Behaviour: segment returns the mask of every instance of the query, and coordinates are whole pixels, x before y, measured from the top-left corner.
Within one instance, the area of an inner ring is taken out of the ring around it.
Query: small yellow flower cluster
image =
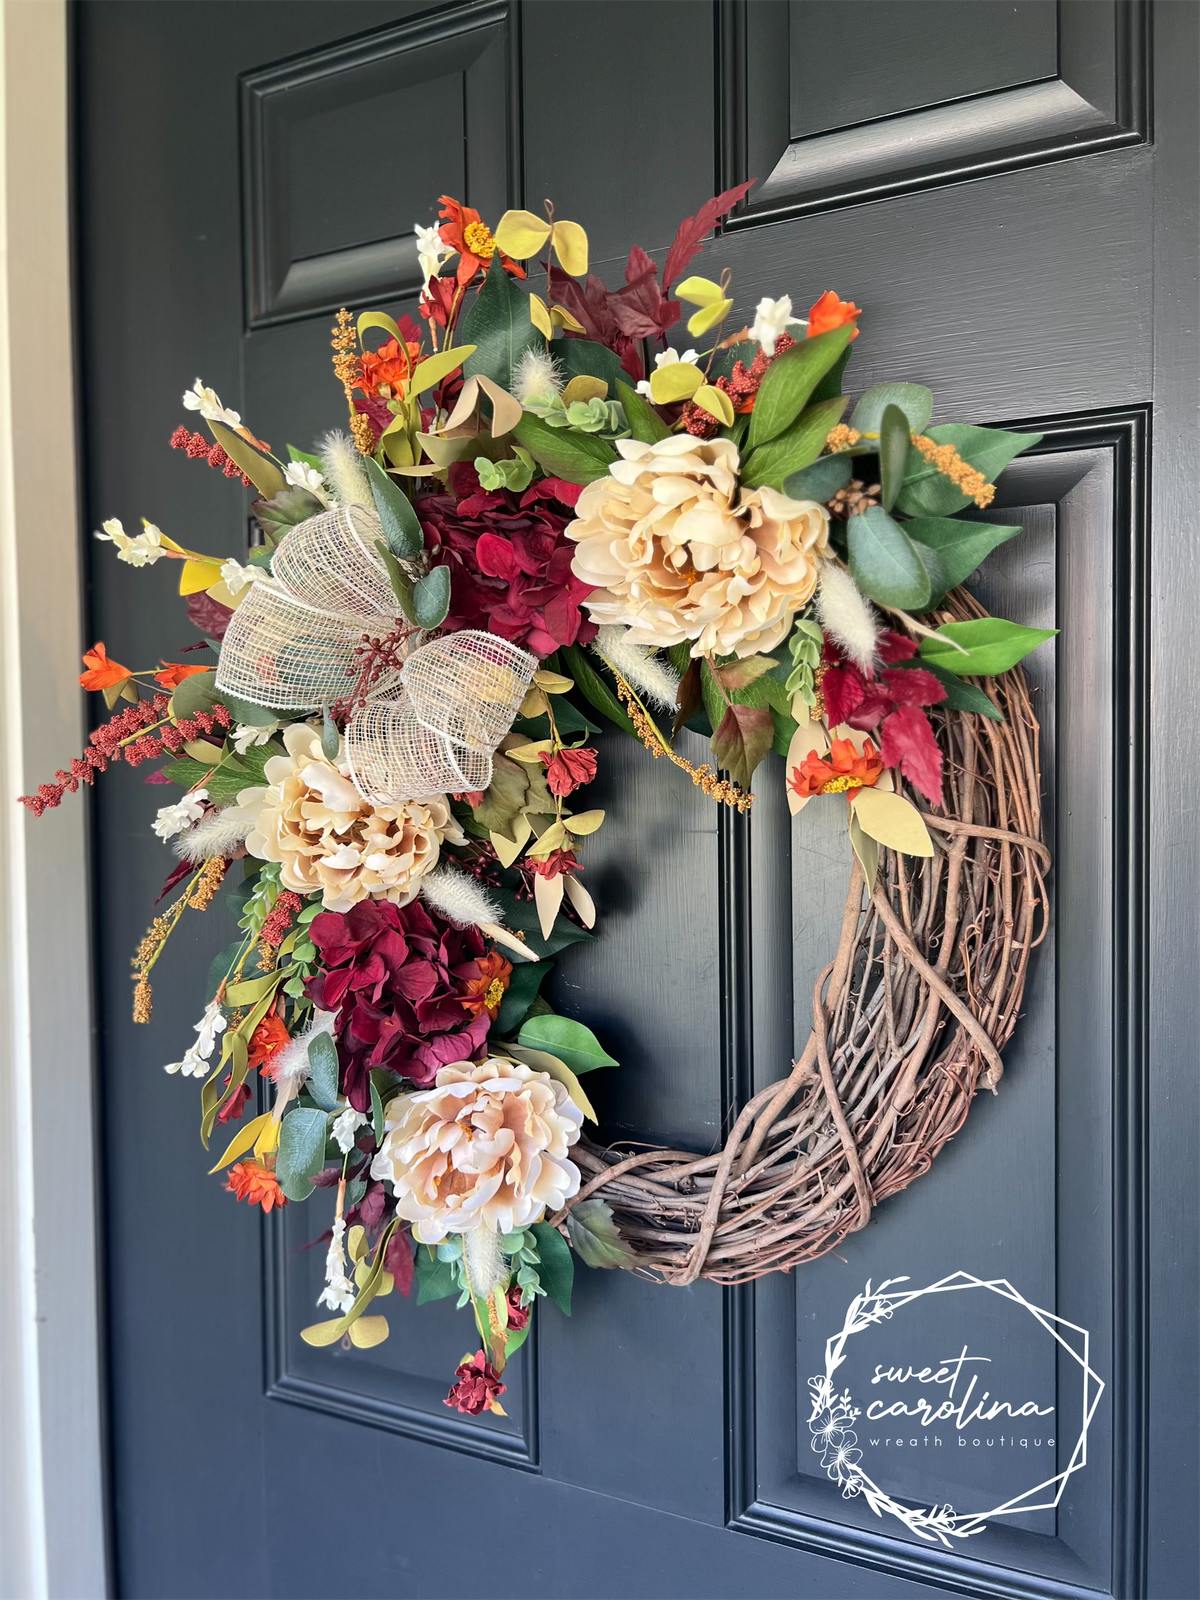
[[[357,376],[356,336],[351,315],[345,307],[338,311],[331,341],[334,352],[333,365],[335,375],[342,385],[349,409],[349,424],[356,447],[363,456],[373,454],[373,432],[368,418],[355,409],[353,391]]]
[[[839,422],[829,433],[826,440],[827,448],[833,453],[843,451],[858,443],[861,438],[860,432],[846,424]]]
[[[690,776],[692,783],[710,798],[735,808],[742,814],[751,808],[754,796],[730,781],[719,779],[715,771],[707,765],[697,767],[672,750],[623,677],[619,673],[615,675],[618,694],[627,711],[637,733],[647,750],[656,758],[665,755],[671,762]]]
[[[988,483],[983,474],[963,460],[953,445],[937,443],[926,435],[913,435],[913,444],[920,454],[964,493],[969,495],[980,509],[990,505],[995,493],[994,485]]]

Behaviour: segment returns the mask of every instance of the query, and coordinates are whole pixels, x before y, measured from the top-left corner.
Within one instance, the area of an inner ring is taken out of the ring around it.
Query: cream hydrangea
[[[580,1189],[580,1172],[567,1153],[579,1136],[583,1115],[562,1085],[543,1072],[507,1058],[492,1057],[479,1064],[463,1061],[442,1066],[431,1089],[397,1095],[386,1106],[386,1134],[371,1169],[373,1176],[392,1185],[397,1216],[412,1223],[414,1237],[424,1244],[437,1244],[451,1233],[469,1234],[483,1227],[502,1235],[537,1222],[548,1209],[558,1209]]]
[[[251,812],[246,847],[251,856],[280,863],[282,886],[303,895],[320,890],[326,910],[343,912],[370,896],[405,904],[416,897],[422,876],[436,866],[443,840],[465,843],[445,795],[435,795],[392,806],[374,805],[364,799],[352,783],[343,752],[332,762],[322,751],[319,731],[306,723],[291,724],[283,735],[287,755],[269,758],[264,768],[267,787],[243,790],[238,797],[239,810]]]
[[[595,621],[628,625],[631,643],[664,646],[689,642],[692,655],[748,655],[773,648],[786,637],[796,612],[812,597],[829,544],[829,515],[816,501],[795,501],[772,488],[740,489],[738,448],[728,439],[701,440],[680,433],[650,445],[628,439],[616,441],[622,459],[582,491],[566,535],[576,543],[573,572],[596,589],[583,603]]]

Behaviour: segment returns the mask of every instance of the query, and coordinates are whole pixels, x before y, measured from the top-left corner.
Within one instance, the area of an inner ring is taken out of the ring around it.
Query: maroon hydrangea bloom
[[[321,954],[323,970],[307,982],[306,993],[319,1009],[339,1012],[335,1030],[345,1093],[352,1107],[364,1113],[370,1109],[369,1071],[380,1067],[410,1079],[419,1086],[429,1085],[443,1064],[472,1058],[485,1042],[490,1022],[487,1012],[472,1018],[460,1003],[468,982],[479,976],[478,957],[484,953],[484,939],[477,929],[458,930],[417,901],[402,907],[387,901],[363,901],[346,913],[325,912],[314,918],[309,931]]]
[[[563,537],[581,488],[549,477],[521,492],[482,490],[474,466],[461,462],[450,469],[450,493],[425,496],[416,507],[432,557],[442,556],[451,569],[451,603],[445,626],[450,631],[474,626],[489,630],[543,657],[564,645],[589,643],[596,633],[596,625],[584,617],[579,604],[593,590],[571,573],[574,545]]]
[[[488,1360],[483,1350],[479,1350],[476,1354],[459,1365],[456,1370],[456,1381],[442,1403],[463,1413],[477,1415],[490,1407],[493,1401],[506,1391],[506,1386]]]

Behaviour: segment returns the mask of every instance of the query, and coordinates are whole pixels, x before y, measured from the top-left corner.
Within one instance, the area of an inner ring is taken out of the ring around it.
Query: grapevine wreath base
[[[995,1090],[1004,1068],[999,1054],[1016,1027],[1032,951],[1046,935],[1048,853],[1042,838],[1037,723],[1025,674],[1018,668],[988,685],[1004,723],[951,710],[939,728],[949,775],[943,814],[922,813],[942,846],[928,859],[884,851],[873,892],[865,901],[863,868],[854,861],[836,953],[813,988],[813,1031],[790,1073],[746,1102],[721,1152],[707,1156],[662,1149],[604,1148],[582,1140],[575,1157],[586,1179],[576,1203],[602,1192],[637,1257],[633,1269],[681,1286],[702,1277],[726,1284],[743,1283],[822,1255],[869,1221],[873,1206],[920,1177],[963,1123],[978,1087]],[[944,608],[956,622],[987,615],[965,591],[958,590]]]

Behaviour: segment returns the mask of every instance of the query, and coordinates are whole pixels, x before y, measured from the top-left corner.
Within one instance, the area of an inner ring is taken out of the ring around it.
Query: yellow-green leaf
[[[231,1163],[251,1149],[265,1126],[271,1122],[272,1114],[268,1111],[239,1128],[219,1159],[209,1171],[211,1175]]]
[[[725,392],[711,385],[703,384],[696,391],[692,398],[694,403],[729,428],[733,425],[735,414],[731,399]]]
[[[863,832],[885,846],[909,855],[928,857],[933,856],[933,845],[923,819],[915,806],[901,795],[870,788],[861,788],[851,803],[852,812]]]
[[[256,978],[229,985],[225,993],[225,1000],[228,1005],[235,1008],[246,1005],[254,1005],[273,991],[280,981],[280,974],[276,971]]]
[[[573,835],[581,837],[594,833],[603,823],[605,816],[605,812],[602,808],[573,815],[564,819],[564,824],[567,831]]]
[[[674,292],[678,298],[699,306],[706,306],[722,300],[725,294],[719,283],[699,275],[692,275],[680,282],[676,287]]]
[[[306,1327],[301,1330],[301,1337],[308,1345],[316,1347],[326,1347],[336,1342],[343,1335],[342,1318],[338,1317]]]
[[[551,246],[560,264],[570,277],[583,277],[588,273],[589,251],[587,233],[580,224],[570,221],[563,221],[554,223],[551,233]]]
[[[385,313],[374,311],[361,313],[357,322],[357,332],[360,344],[366,331],[376,329],[386,332],[404,348],[406,344],[394,319]]]
[[[720,323],[732,308],[732,300],[722,299],[701,308],[688,319],[687,325],[689,333],[695,336],[705,333]]]
[[[593,1123],[599,1122],[595,1111],[576,1075],[560,1058],[550,1053],[517,1044],[505,1046],[507,1053],[515,1057],[536,1070],[542,1071],[566,1087],[570,1098]]]
[[[348,1255],[353,1262],[359,1262],[367,1255],[368,1243],[365,1229],[360,1225],[356,1224],[347,1231],[346,1242]]]
[[[651,376],[650,381],[651,397],[657,405],[665,405],[689,399],[704,385],[704,376],[698,366],[690,362],[676,361],[657,368]]]
[[[179,590],[180,595],[184,596],[210,589],[221,582],[221,567],[219,563],[192,559],[188,559],[183,564],[180,575]]]
[[[856,816],[852,810],[849,822],[849,835],[853,850],[862,868],[868,890],[873,887],[877,875],[879,850],[876,841],[864,832]]]
[[[268,500],[287,487],[283,474],[273,461],[263,455],[241,436],[219,422],[209,420],[208,426],[214,437],[237,466]]]
[[[545,303],[536,294],[530,293],[529,298],[529,315],[531,323],[549,342],[553,337],[553,326],[549,312]]]
[[[207,740],[198,739],[185,741],[183,749],[186,754],[202,764],[210,767],[214,766],[221,759],[222,749]]]
[[[500,219],[493,233],[496,245],[502,253],[518,260],[525,260],[537,253],[551,236],[551,223],[528,211],[516,209],[506,211]]]
[[[539,873],[533,877],[534,897],[543,939],[548,940],[551,936],[564,894],[564,881],[561,874],[557,874],[551,879]]]
[[[605,380],[585,374],[579,374],[572,378],[563,391],[562,399],[566,406],[577,401],[586,403],[594,398],[605,399],[608,393],[608,385]]]
[[[412,373],[406,392],[409,396],[423,393],[452,373],[473,353],[476,347],[472,344],[463,344],[437,353],[418,363]]]
[[[533,682],[537,687],[550,694],[562,694],[570,692],[575,686],[573,679],[546,669],[538,669],[533,675]]]

